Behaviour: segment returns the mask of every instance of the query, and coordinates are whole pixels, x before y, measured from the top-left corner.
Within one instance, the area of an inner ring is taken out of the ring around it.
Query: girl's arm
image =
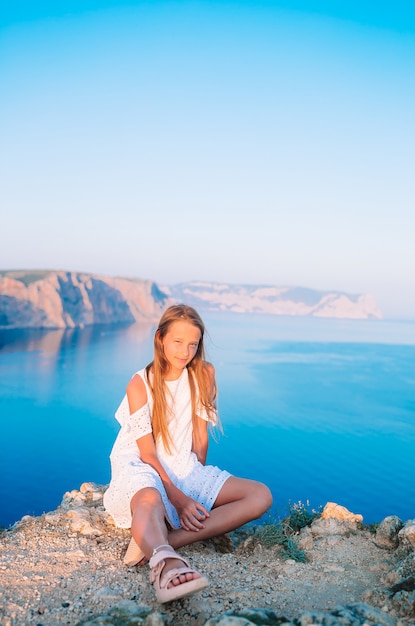
[[[205,420],[200,418],[198,421],[198,433],[197,437],[193,434],[192,450],[196,455],[199,461],[203,465],[205,465],[207,456],[208,448],[208,422]]]
[[[152,433],[150,433],[136,440],[140,453],[141,460],[155,469],[161,479],[166,490],[167,495],[170,501],[174,504],[174,499],[177,494],[176,491],[180,491],[175,486],[166,472],[158,457],[154,439]]]
[[[200,463],[205,465],[208,451],[208,421],[199,418],[197,426],[197,433],[193,433],[192,451],[195,453]],[[213,396],[215,387],[215,373],[214,366],[210,363],[205,363],[205,369],[208,379],[212,396]]]

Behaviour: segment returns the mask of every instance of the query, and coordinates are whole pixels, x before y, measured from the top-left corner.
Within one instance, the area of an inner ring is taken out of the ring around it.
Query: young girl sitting
[[[208,424],[218,424],[215,406],[216,388],[214,367],[204,357],[204,325],[198,313],[190,306],[176,305],[167,309],[161,319],[154,338],[154,359],[148,366],[134,375],[127,387],[127,392],[115,416],[122,426],[110,455],[112,474],[110,485],[104,496],[104,505],[119,528],[131,528],[132,538],[124,560],[127,565],[141,564],[149,560],[151,581],[158,601],[163,603],[189,595],[206,587],[209,581],[175,551],[181,547],[225,533],[261,516],[272,505],[270,490],[261,483],[233,476],[217,467],[205,464],[208,450]]]

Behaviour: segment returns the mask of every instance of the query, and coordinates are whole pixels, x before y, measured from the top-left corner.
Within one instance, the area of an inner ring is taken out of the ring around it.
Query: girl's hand
[[[179,493],[173,503],[177,511],[182,529],[189,531],[194,531],[196,532],[204,528],[204,520],[209,517],[209,514],[205,507],[182,492]]]

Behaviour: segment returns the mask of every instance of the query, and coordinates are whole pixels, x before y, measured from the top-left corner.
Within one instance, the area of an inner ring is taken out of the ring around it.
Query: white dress
[[[155,469],[141,460],[138,446],[136,440],[152,431],[151,420],[152,397],[144,369],[136,373],[143,379],[147,393],[147,404],[131,415],[126,394],[115,414],[121,427],[110,455],[111,467],[111,480],[108,488],[104,495],[104,505],[118,527],[131,528],[131,517],[130,502],[135,493],[146,486],[156,488],[160,493],[165,507],[166,517],[172,528],[180,528],[180,523],[177,511],[169,500],[160,476]],[[173,411],[169,424],[169,431],[172,439],[171,454],[166,451],[160,439],[156,442],[156,448],[159,459],[173,483],[187,495],[200,503],[210,511],[225,481],[230,477],[229,473],[214,466],[201,464],[192,450],[192,433],[191,398],[187,367],[177,381],[166,381],[170,393],[166,394],[168,405]],[[208,420],[208,415],[197,399],[197,414],[201,419]]]

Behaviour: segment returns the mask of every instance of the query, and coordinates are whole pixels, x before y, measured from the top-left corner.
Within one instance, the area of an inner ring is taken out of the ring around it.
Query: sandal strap
[[[171,581],[183,574],[192,573],[197,573],[196,570],[190,567],[182,567],[180,568],[174,568],[170,570],[160,579],[159,584],[161,589],[166,588]],[[180,583],[183,584],[185,583]]]
[[[185,559],[179,555],[172,549],[168,550],[162,550],[158,552],[151,557],[149,562],[150,568],[154,568],[162,561],[171,558],[179,559],[189,568],[189,563]]]
[[[175,551],[174,550],[170,544],[162,544],[153,549],[153,552],[152,556],[154,556],[162,549],[169,549],[173,551]]]

